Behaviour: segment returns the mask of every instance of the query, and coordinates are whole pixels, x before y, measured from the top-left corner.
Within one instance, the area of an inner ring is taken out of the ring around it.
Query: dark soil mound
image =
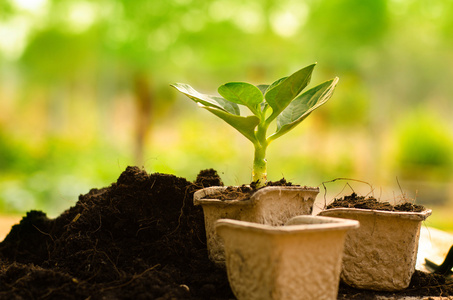
[[[128,167],[111,186],[101,189],[94,189],[85,195],[81,195],[75,205],[55,219],[50,219],[42,212],[30,210],[18,225],[13,226],[10,233],[0,245],[0,299],[212,299],[234,299],[229,286],[225,270],[217,268],[208,258],[202,209],[192,205],[193,192],[203,187],[223,184],[214,169],[201,172],[194,183],[171,175],[161,174],[148,174],[137,167]],[[423,288],[410,287],[405,293],[420,295],[452,295],[445,282],[424,280]],[[340,299],[360,299],[354,295],[377,295],[373,292],[361,291],[342,286],[339,295]],[[430,274],[417,272],[415,278],[435,278]]]
[[[192,205],[193,194],[197,189],[222,182],[214,170],[202,172],[195,184],[174,176],[162,174],[148,174],[136,167],[128,167],[114,184],[107,188],[91,190],[88,194],[80,196],[77,204],[55,219],[48,219],[43,212],[31,211],[22,220],[19,225],[15,225],[0,246],[0,258],[2,262],[0,274],[0,299],[88,299],[139,299],[185,299],[232,298],[225,271],[217,268],[208,260],[203,215],[201,208]]]
[[[368,209],[388,211],[393,211],[416,212],[421,212],[425,210],[425,206],[418,205],[408,202],[396,205],[392,205],[388,202],[381,202],[372,197],[367,198],[363,196],[359,196],[355,193],[352,194],[339,199],[335,199],[332,203],[327,206],[327,209],[338,208],[351,208]]]

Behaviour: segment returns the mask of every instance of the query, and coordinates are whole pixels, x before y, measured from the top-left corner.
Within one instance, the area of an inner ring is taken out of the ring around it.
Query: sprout
[[[266,151],[269,144],[274,140],[288,132],[304,120],[313,111],[328,101],[332,94],[338,81],[338,77],[327,81],[312,88],[301,94],[310,81],[313,70],[316,64],[312,64],[287,77],[282,78],[269,85],[260,85],[256,86],[245,82],[229,82],[219,87],[218,92],[222,97],[202,94],[198,92],[189,85],[180,83],[171,85],[194,101],[232,126],[253,143],[255,149],[253,165],[253,182],[256,182],[258,187],[265,186],[267,178],[267,170]],[[246,116],[241,116],[239,105],[245,106],[251,111],[252,115]],[[270,125],[275,119],[276,123],[276,131],[268,136],[267,132]]]

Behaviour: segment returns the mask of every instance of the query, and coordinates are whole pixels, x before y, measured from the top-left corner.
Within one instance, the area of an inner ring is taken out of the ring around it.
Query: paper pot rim
[[[239,205],[237,204],[247,205],[252,203],[254,198],[256,198],[263,194],[268,192],[279,191],[293,191],[310,192],[314,192],[319,193],[319,187],[295,186],[268,186],[258,189],[249,199],[241,200],[231,199],[233,200],[224,200],[205,198],[203,197],[209,196],[207,192],[211,191],[222,190],[226,190],[229,186],[213,186],[199,190],[194,193],[193,200],[194,205],[210,205],[208,204],[217,205],[228,205],[232,204]],[[238,185],[233,187],[239,187]]]
[[[349,208],[333,208],[331,209],[326,209],[321,211],[318,215],[325,216],[330,216],[330,215],[338,212],[351,213],[362,215],[370,215],[387,217],[394,216],[400,216],[398,217],[419,221],[423,221],[431,215],[432,211],[431,209],[425,209],[424,211],[420,212],[393,211],[375,210],[371,209]]]
[[[328,217],[318,216],[301,215],[292,218],[283,226],[273,226],[251,222],[228,219],[220,219],[216,221],[216,230],[223,227],[235,228],[239,230],[243,230],[266,233],[266,234],[285,235],[289,235],[302,232],[310,232],[330,230],[347,230],[357,228],[359,227],[359,222],[355,220]]]

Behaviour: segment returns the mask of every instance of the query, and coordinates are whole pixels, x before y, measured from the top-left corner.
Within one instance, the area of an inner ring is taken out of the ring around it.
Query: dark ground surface
[[[195,182],[165,174],[149,174],[136,167],[128,167],[111,186],[100,189],[92,189],[88,194],[80,196],[77,204],[54,219],[50,219],[42,212],[30,210],[18,225],[13,226],[10,233],[0,245],[0,299],[215,299],[235,299],[229,286],[225,270],[218,268],[208,260],[202,209],[192,205],[193,192],[203,187],[221,185],[221,181],[214,170],[201,171]],[[417,272],[409,288],[401,293],[410,295],[453,295],[453,288],[440,276]],[[376,293],[354,289],[341,285],[338,299],[374,299]]]

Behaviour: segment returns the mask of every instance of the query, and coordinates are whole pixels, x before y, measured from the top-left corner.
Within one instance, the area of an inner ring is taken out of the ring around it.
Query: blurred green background
[[[274,142],[268,150],[269,179],[277,180],[283,177],[295,183],[321,187],[320,200],[324,201],[322,182],[341,177],[358,179],[373,184],[373,195],[385,201],[398,201],[402,194],[435,210],[425,224],[453,232],[453,83],[453,2],[448,0],[164,0],[99,0],[93,1],[57,0],[2,0],[0,4],[0,212],[4,214],[22,214],[31,209],[41,209],[54,217],[76,202],[78,195],[111,184],[128,165],[143,166],[147,171],[168,173],[194,180],[200,169],[215,168],[228,185],[250,183],[253,147],[243,136],[169,87],[172,82],[189,83],[201,92],[215,94],[218,86],[229,81],[246,81],[256,84],[269,83],[317,61],[311,86],[338,76],[340,82],[332,99],[292,132]],[[366,194],[370,192],[369,186],[353,181],[340,181],[327,184],[326,202],[336,195],[354,190]]]

